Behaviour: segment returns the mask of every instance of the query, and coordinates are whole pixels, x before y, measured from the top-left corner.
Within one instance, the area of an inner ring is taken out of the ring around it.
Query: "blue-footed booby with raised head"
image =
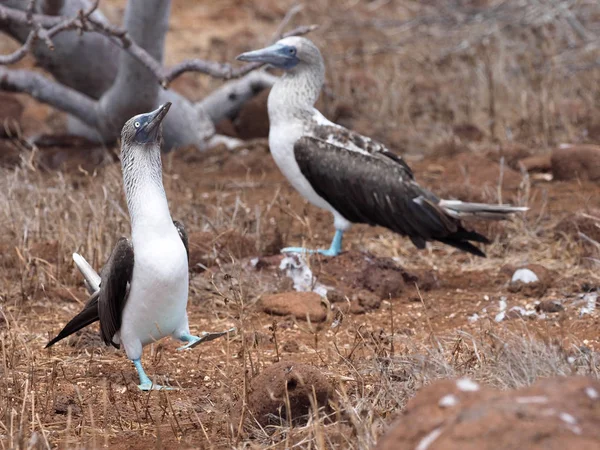
[[[268,98],[268,112],[270,121],[269,142],[271,153],[277,165],[295,189],[311,203],[332,213],[336,231],[330,248],[315,250],[294,247],[284,248],[281,252],[316,252],[329,256],[337,256],[341,251],[343,233],[355,222],[382,226],[409,238],[418,249],[424,248],[427,241],[438,241],[479,256],[486,256],[474,243],[490,243],[486,237],[463,227],[461,219],[480,218],[500,220],[527,208],[504,205],[491,205],[440,199],[417,183],[411,169],[405,161],[382,144],[327,120],[314,106],[318,98],[325,79],[325,66],[321,53],[314,43],[304,37],[287,37],[266,48],[241,54],[237,60],[266,63],[285,71],[273,87]]]
[[[82,328],[99,320],[102,339],[108,345],[119,347],[122,343],[128,357],[134,364],[139,376],[141,390],[160,389],[166,388],[152,382],[143,369],[141,361],[143,347],[168,335],[186,343],[180,350],[187,349],[234,331],[234,329],[218,333],[204,333],[201,337],[190,334],[186,308],[188,300],[188,239],[185,229],[181,223],[172,220],[162,180],[161,148],[162,136],[161,123],[169,110],[171,103],[166,103],[153,112],[138,115],[130,119],[123,127],[121,137],[121,160],[125,194],[131,222],[132,235],[130,239],[122,237],[118,241],[99,276],[79,254],[73,254],[75,263],[84,276],[88,290],[92,294],[85,306],[46,347],[49,347]]]

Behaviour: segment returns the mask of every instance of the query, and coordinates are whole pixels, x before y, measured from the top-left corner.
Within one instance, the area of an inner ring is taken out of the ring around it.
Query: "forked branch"
[[[165,88],[174,80],[186,72],[197,72],[206,74],[214,78],[229,79],[241,77],[263,65],[259,63],[250,63],[234,69],[230,64],[200,59],[192,59],[184,61],[170,68],[166,68],[145,50],[130,38],[128,31],[93,18],[92,13],[98,8],[99,0],[95,0],[87,10],[80,10],[76,17],[70,18],[55,16],[49,16],[20,11],[0,5],[0,22],[8,22],[20,24],[31,24],[32,29],[24,44],[17,50],[10,55],[0,56],[0,65],[6,65],[14,63],[21,59],[30,51],[33,44],[38,40],[42,39],[51,50],[53,46],[51,38],[64,31],[71,30],[78,30],[82,32],[93,32],[105,35],[114,43],[127,52],[153,73],[160,84]],[[281,37],[304,35],[316,29],[317,25],[300,26],[280,36],[282,29],[301,8],[295,6],[286,15],[278,28],[273,40],[277,40]]]

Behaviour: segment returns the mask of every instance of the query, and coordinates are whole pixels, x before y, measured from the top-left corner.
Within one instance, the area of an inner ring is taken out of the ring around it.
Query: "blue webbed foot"
[[[202,343],[208,342],[236,331],[235,327],[231,328],[231,329],[219,332],[203,332],[200,337],[187,334],[180,336],[180,340],[188,343],[176,350],[180,351],[193,348]]]
[[[337,249],[333,248],[328,248],[330,249],[320,249],[316,250],[316,252],[322,255],[330,257],[338,256],[340,253],[341,252]]]
[[[140,381],[138,388],[143,391],[158,390],[174,390],[178,388],[176,388],[165,386],[160,385],[152,382],[145,372],[142,366],[140,358],[132,361],[138,373]]]
[[[333,238],[331,245],[329,249],[321,249],[313,250],[300,247],[287,247],[281,250],[281,253],[291,253],[312,254],[317,253],[326,256],[331,257],[338,256],[341,252],[342,245],[343,231],[341,230],[337,230]]]

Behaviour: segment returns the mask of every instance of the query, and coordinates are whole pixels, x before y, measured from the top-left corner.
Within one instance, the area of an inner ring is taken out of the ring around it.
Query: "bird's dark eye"
[[[140,126],[140,122],[137,122],[137,120],[134,124],[135,128],[139,128]]]
[[[288,50],[288,51],[291,56],[297,55],[296,54],[296,48],[292,47]]]

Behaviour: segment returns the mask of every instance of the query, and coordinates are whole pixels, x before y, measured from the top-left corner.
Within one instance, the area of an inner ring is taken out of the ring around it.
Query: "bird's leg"
[[[344,231],[337,229],[332,240],[331,244],[329,249],[325,250],[318,250],[318,254],[319,253],[326,256],[338,256],[341,252],[343,235]]]
[[[325,256],[336,256],[341,253],[343,234],[343,230],[336,230],[336,231],[329,249],[320,249],[314,250],[301,247],[286,247],[281,250],[282,253],[317,253],[321,254]]]
[[[192,335],[188,332],[183,332],[176,337],[183,342],[187,342],[187,344],[183,346],[178,348],[179,351],[193,348],[201,343],[208,342],[236,331],[235,327],[224,331],[218,332],[202,332],[200,337]]]
[[[141,359],[136,359],[132,361],[136,369],[139,376],[140,382],[138,388],[143,391],[156,390],[171,390],[174,388],[159,385],[152,382],[145,372],[141,363]]]

